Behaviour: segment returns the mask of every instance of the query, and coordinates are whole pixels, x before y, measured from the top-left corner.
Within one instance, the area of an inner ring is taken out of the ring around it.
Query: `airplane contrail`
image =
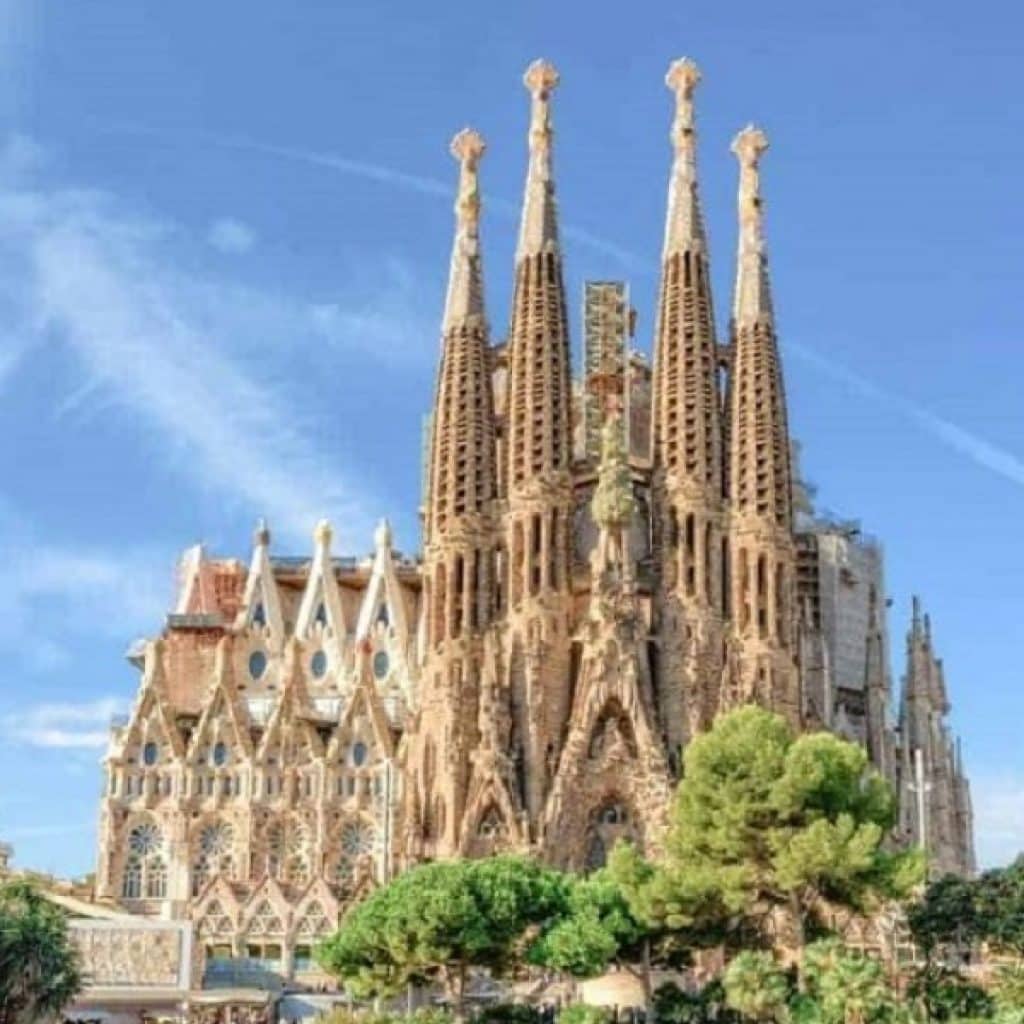
[[[789,343],[785,347],[788,352],[832,379],[844,384],[863,396],[881,404],[892,407],[914,422],[924,431],[976,464],[1020,486],[1024,486],[1024,460],[934,413],[917,403],[883,389],[854,371],[842,366],[799,344]]]
[[[240,138],[207,137],[209,141],[220,147],[262,154],[319,167],[424,194],[449,200],[454,196],[454,184],[425,176],[410,174],[388,166],[349,158],[342,155],[263,143]],[[562,225],[562,232],[566,237],[618,261],[635,272],[646,273],[650,271],[650,264],[631,251],[615,243],[570,224]],[[492,197],[486,203],[498,213],[510,219],[518,219],[521,207],[510,201]]]

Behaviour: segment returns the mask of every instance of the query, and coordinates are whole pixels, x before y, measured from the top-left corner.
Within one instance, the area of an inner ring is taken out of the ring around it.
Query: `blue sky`
[[[19,863],[76,874],[92,868],[99,748],[110,713],[127,706],[137,681],[121,654],[135,636],[156,631],[169,603],[176,554],[194,541],[245,557],[254,518],[268,516],[278,550],[307,551],[313,521],[329,514],[348,553],[368,551],[373,520],[389,514],[405,549],[415,548],[420,422],[429,404],[451,229],[451,134],[469,122],[489,140],[482,171],[488,304],[496,338],[506,325],[517,205],[521,193],[527,106],[520,73],[536,55],[554,60],[563,75],[556,101],[556,167],[572,296],[586,277],[628,277],[639,312],[640,346],[649,349],[669,159],[670,96],[661,82],[670,58],[692,55],[705,73],[699,96],[700,167],[721,326],[725,326],[735,237],[733,133],[755,119],[773,140],[764,167],[770,252],[793,428],[822,505],[861,521],[885,542],[897,677],[911,592],[919,591],[932,615],[974,784],[982,859],[999,864],[1024,846],[1024,691],[1020,666],[1024,500],[1024,198],[1024,14],[1011,2],[714,3],[546,4],[301,3],[0,0],[0,473],[0,836],[15,843]]]

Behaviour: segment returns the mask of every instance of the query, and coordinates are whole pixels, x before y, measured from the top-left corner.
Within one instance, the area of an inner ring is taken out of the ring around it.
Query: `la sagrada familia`
[[[193,548],[183,558],[179,593],[162,633],[130,652],[142,676],[131,716],[114,729],[104,764],[96,896],[125,911],[191,922],[207,958],[271,961],[291,977],[312,969],[310,951],[352,900],[415,861],[523,850],[572,869],[593,869],[622,836],[656,852],[686,744],[724,710],[754,701],[783,715],[798,729],[830,728],[862,744],[901,797],[897,841],[924,845],[936,872],[974,870],[969,787],[946,724],[949,703],[929,624],[915,604],[901,698],[892,702],[881,549],[851,525],[817,517],[794,468],[766,247],[760,163],[769,144],[763,131],[748,126],[732,142],[739,169],[737,277],[726,339],[716,327],[698,186],[693,101],[700,75],[691,60],[679,60],[665,78],[676,105],[652,364],[630,346],[635,322],[624,282],[600,281],[586,285],[582,374],[574,378],[553,167],[552,100],[559,74],[545,61],[529,66],[528,160],[508,333],[499,343],[490,334],[480,242],[482,138],[465,129],[451,143],[458,170],[455,230],[421,508],[424,544],[417,558],[400,556],[382,522],[369,559],[336,556],[328,522],[316,526],[311,556],[279,557],[261,523],[248,564]]]

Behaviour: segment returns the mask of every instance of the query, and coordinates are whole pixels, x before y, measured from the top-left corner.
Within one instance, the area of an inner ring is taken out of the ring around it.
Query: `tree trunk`
[[[797,973],[797,984],[798,992],[805,994],[806,990],[803,967],[803,957],[806,938],[805,918],[803,905],[799,895],[795,892],[790,894],[789,902],[795,946]]]
[[[453,1019],[459,1024],[463,1024],[466,1020],[465,1007],[465,993],[467,970],[465,963],[461,963],[454,970],[450,968],[445,970],[446,992],[452,1004]]]

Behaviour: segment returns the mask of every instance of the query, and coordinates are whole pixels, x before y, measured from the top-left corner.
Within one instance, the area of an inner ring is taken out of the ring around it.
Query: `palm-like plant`
[[[26,881],[13,881],[0,886],[0,1024],[31,1024],[39,1019],[56,1015],[74,996],[82,985],[78,957],[68,938],[65,915]]]

